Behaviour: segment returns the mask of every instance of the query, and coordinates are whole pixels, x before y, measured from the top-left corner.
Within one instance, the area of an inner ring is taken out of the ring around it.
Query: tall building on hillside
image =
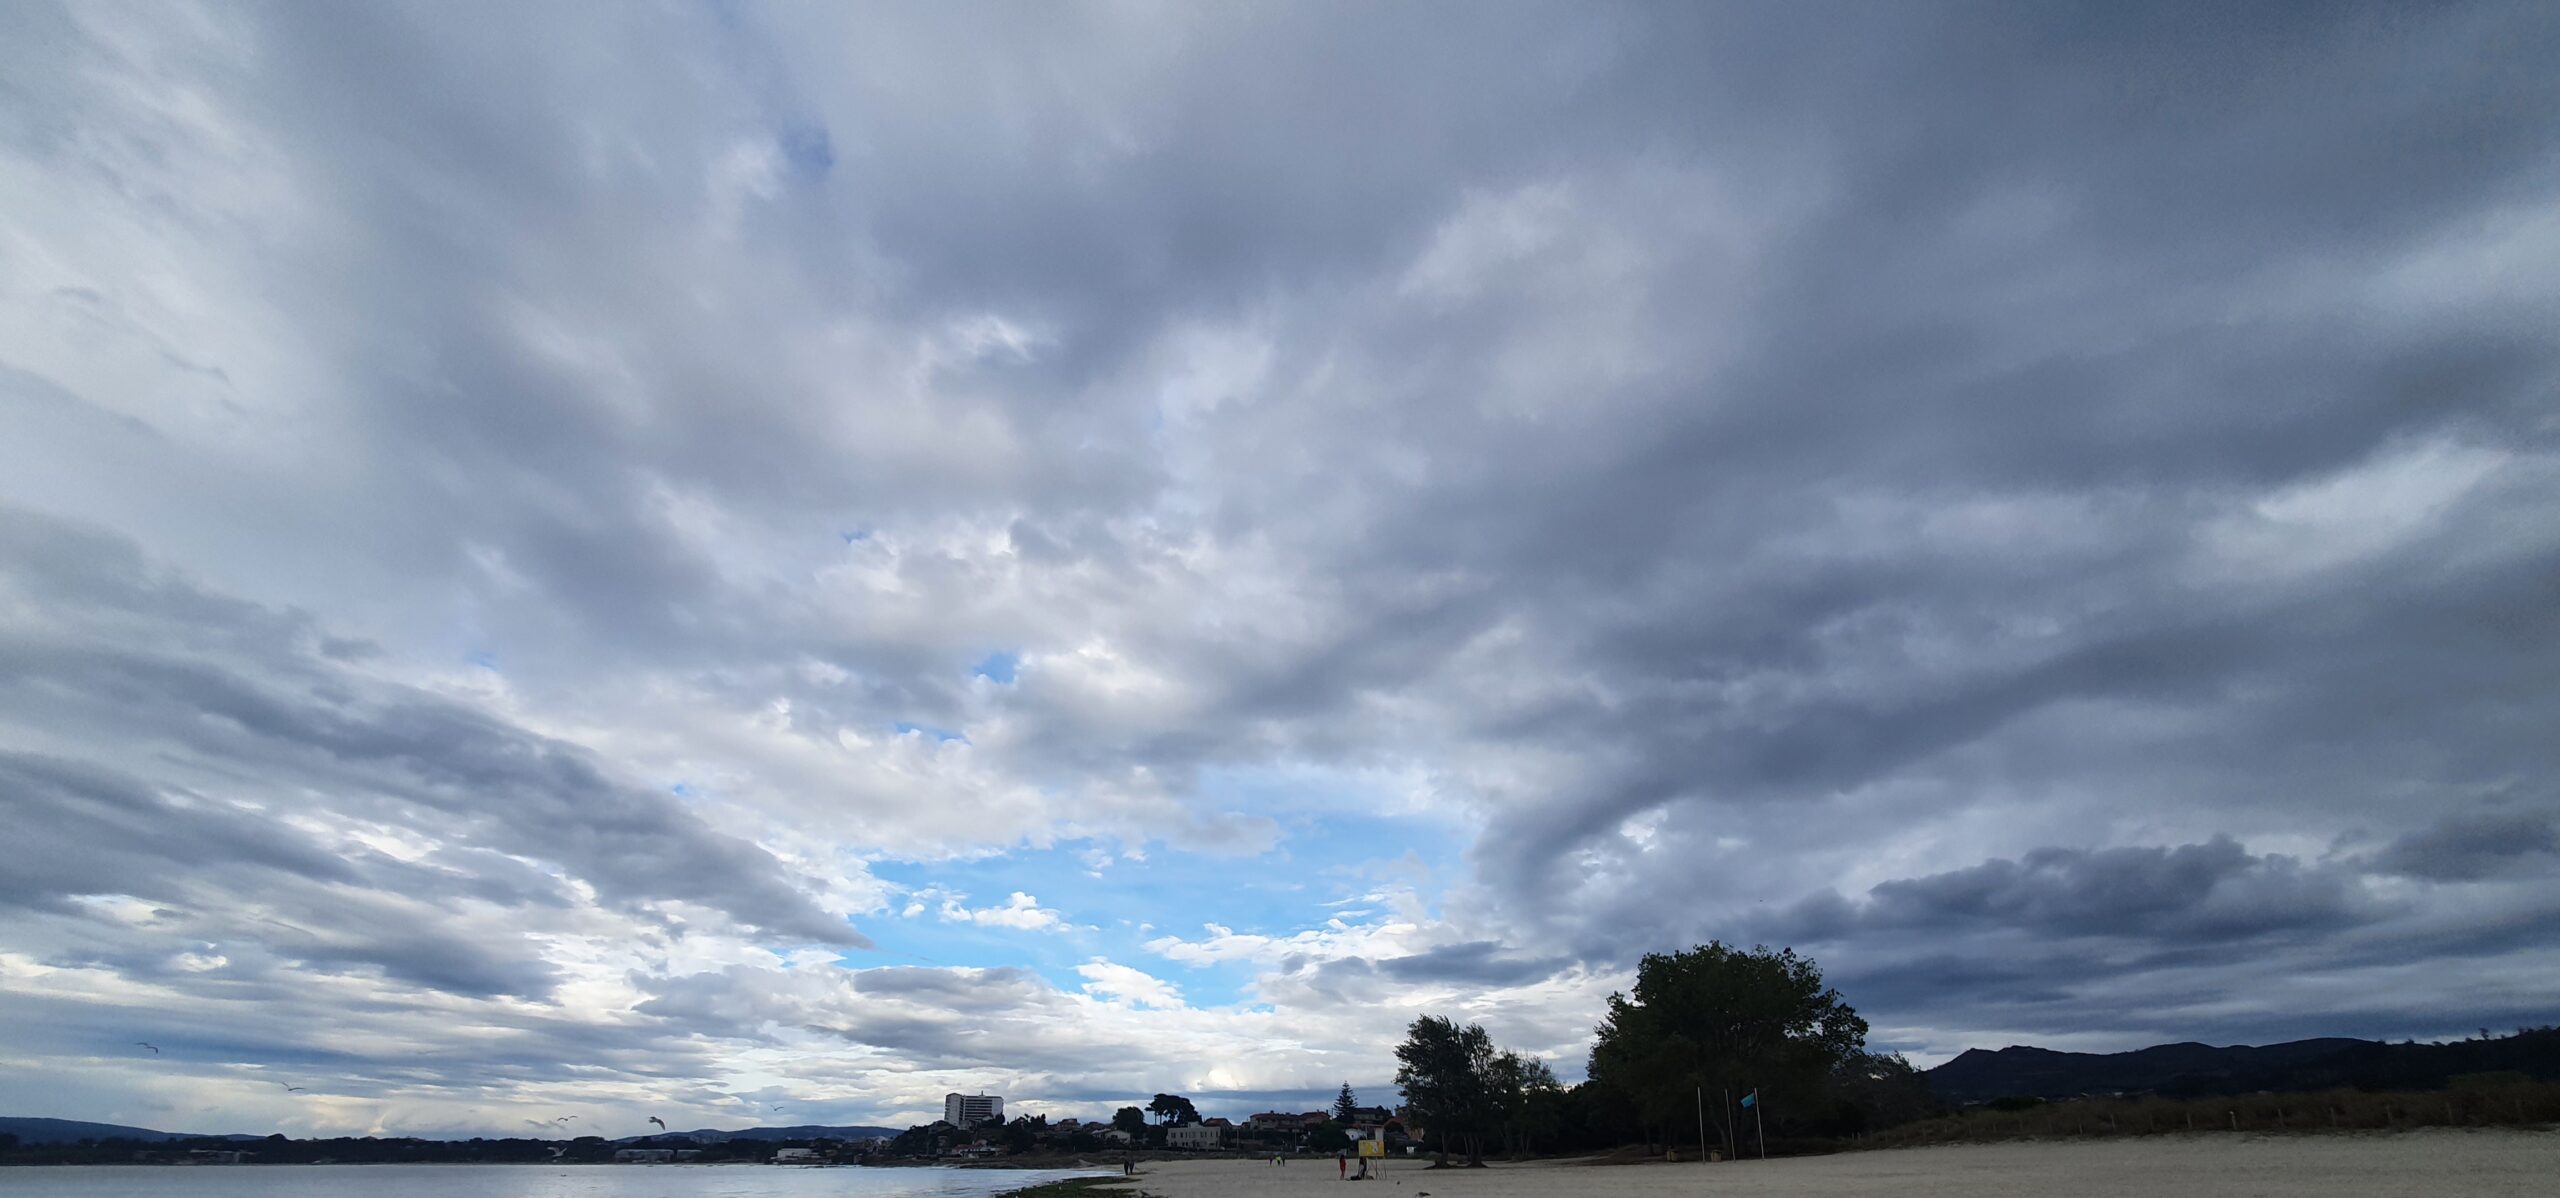
[[[966,1128],[991,1120],[1001,1122],[1003,1118],[1003,1097],[988,1095],[963,1095],[955,1092],[946,1094],[943,1120],[957,1127]]]

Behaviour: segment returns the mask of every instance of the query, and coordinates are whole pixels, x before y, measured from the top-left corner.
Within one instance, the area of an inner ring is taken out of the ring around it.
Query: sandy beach
[[[1696,1195],[1951,1198],[2249,1195],[2253,1196],[2560,1195],[2560,1133],[2527,1131],[2429,1131],[2391,1135],[2351,1136],[2149,1138],[2135,1141],[1947,1146],[1718,1164],[1591,1165],[1571,1162],[1499,1164],[1484,1170],[1428,1170],[1426,1161],[1391,1161],[1386,1178],[1350,1192],[1400,1198],[1542,1198],[1558,1194],[1617,1198],[1691,1198]],[[1298,1161],[1277,1169],[1264,1161],[1149,1161],[1137,1187],[1158,1198],[1305,1198],[1339,1185],[1331,1161]]]

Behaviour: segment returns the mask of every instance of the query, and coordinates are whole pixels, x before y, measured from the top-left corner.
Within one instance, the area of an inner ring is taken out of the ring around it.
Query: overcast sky
[[[0,1111],[213,1131],[482,1133],[574,1114],[576,1130],[929,1119],[953,1088],[1083,1117],[1168,1089],[1224,1115],[1390,1089],[1389,1047],[1418,1012],[1460,1016],[1580,1077],[1592,1022],[1641,954],[1718,938],[1809,952],[1890,1047],[1930,1064],[1968,1048],[2462,1034],[2553,1017],[2560,971],[2560,9],[2550,5],[834,5],[0,4]]]

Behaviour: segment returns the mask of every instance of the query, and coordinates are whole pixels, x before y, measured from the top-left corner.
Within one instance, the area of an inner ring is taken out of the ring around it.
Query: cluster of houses
[[[1421,1134],[1404,1111],[1380,1107],[1354,1107],[1347,1122],[1337,1122],[1334,1112],[1266,1112],[1253,1115],[1221,1142],[1183,1145],[1172,1138],[1185,1128],[1169,1129],[1168,1146],[1217,1147],[1246,1142],[1267,1146],[1277,1143],[1303,1148],[1317,1132],[1328,1126],[1339,1126],[1348,1142],[1378,1140],[1392,1147],[1410,1140],[1418,1140]],[[1225,1120],[1204,1120],[1203,1126]]]
[[[1337,1126],[1347,1141],[1378,1140],[1396,1152],[1419,1140],[1421,1133],[1403,1111],[1380,1107],[1354,1108],[1350,1122],[1340,1123],[1330,1111],[1257,1113],[1240,1122],[1218,1116],[1162,1129],[1164,1148],[1192,1151],[1244,1150],[1273,1151],[1305,1151],[1321,1130]],[[1108,1122],[1062,1118],[1036,1130],[1039,1141],[1061,1145],[1080,1136],[1089,1136],[1110,1148],[1134,1147],[1136,1136]],[[954,1155],[994,1155],[1000,1150],[991,1143],[980,1141],[955,1147]]]
[[[666,1163],[692,1161],[702,1156],[700,1148],[630,1147],[616,1150],[613,1158],[616,1163]]]

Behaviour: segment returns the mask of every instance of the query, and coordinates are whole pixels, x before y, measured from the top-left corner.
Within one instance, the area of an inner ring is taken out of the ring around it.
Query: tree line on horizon
[[[1685,951],[1644,955],[1630,990],[1611,995],[1590,1049],[1586,1082],[1560,1087],[1542,1062],[1497,1048],[1483,1027],[1428,1015],[1415,1019],[1398,1051],[1397,1082],[1443,1164],[1454,1153],[1480,1165],[1489,1143],[1508,1153],[1595,1151],[1641,1143],[1650,1151],[1780,1152],[1875,1137],[1879,1145],[2002,1136],[2127,1134],[2214,1129],[2262,1130],[2530,1123],[2560,1115],[2560,1028],[2519,1027],[2515,1034],[2436,1044],[2349,1041],[2276,1071],[2172,1076],[2073,1095],[2061,1103],[2021,1094],[1966,1108],[1933,1092],[1929,1077],[1900,1055],[1868,1048],[1868,1024],[1809,960],[1790,949],[1740,948],[1715,941]],[[2097,1058],[2142,1058],[2184,1045]]]

